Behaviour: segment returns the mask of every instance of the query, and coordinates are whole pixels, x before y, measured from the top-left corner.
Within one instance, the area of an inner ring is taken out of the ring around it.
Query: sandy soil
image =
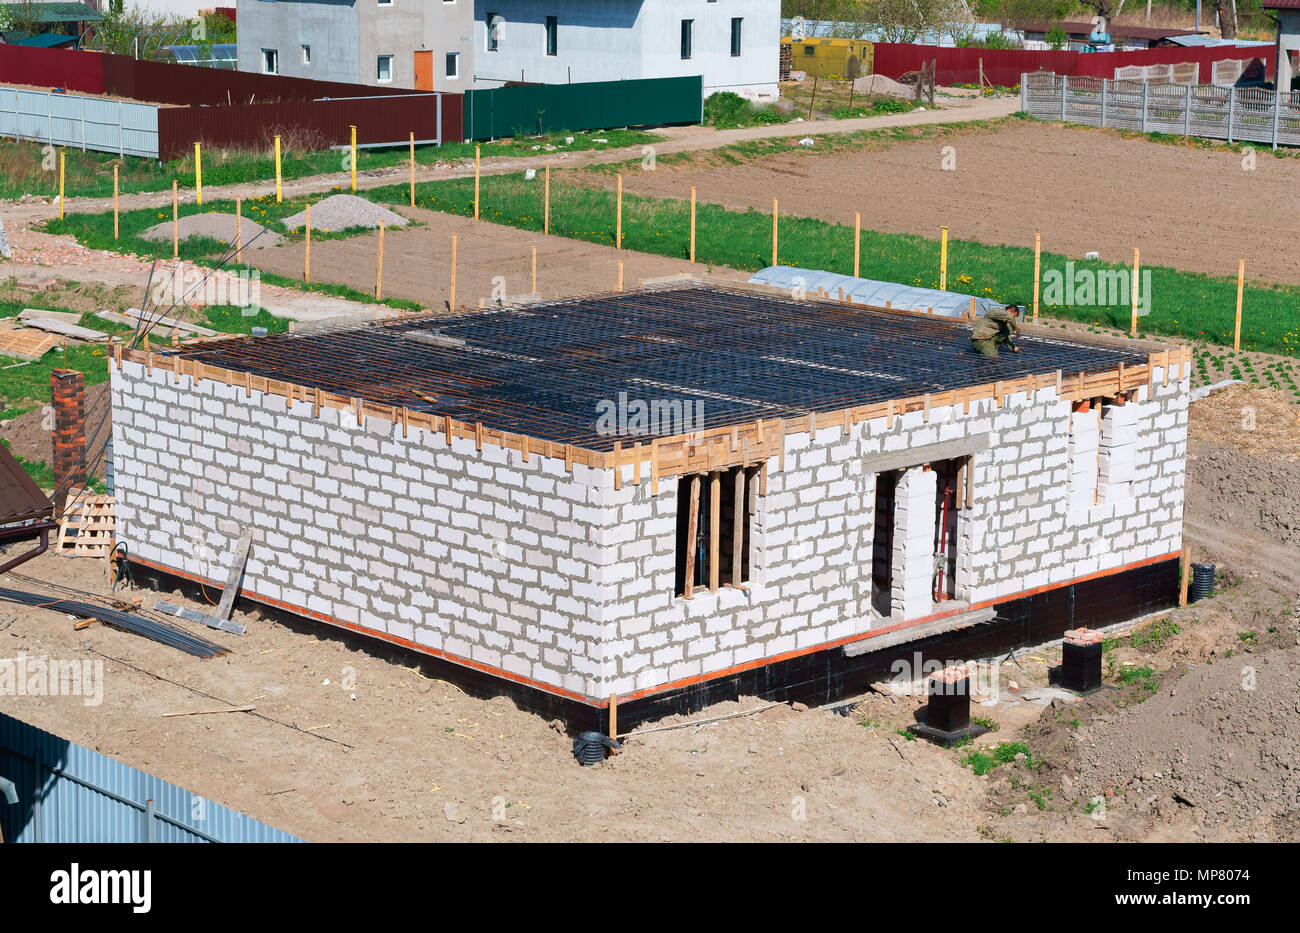
[[[457,234],[457,305],[476,306],[494,297],[498,276],[505,295],[527,294],[531,289],[531,247],[538,247],[537,292],[548,298],[615,290],[618,279],[618,261],[624,261],[624,285],[634,287],[640,280],[686,272],[705,274],[707,267],[678,260],[530,232],[424,209],[401,207],[401,213],[423,223],[417,227],[386,232],[384,242],[383,295],[418,301],[430,308],[442,307],[449,298],[452,233]],[[312,282],[331,282],[373,292],[377,280],[378,232],[337,240],[324,240],[312,243],[311,268]],[[257,268],[297,278],[303,277],[305,244],[291,243],[258,253],[251,261]],[[747,273],[721,272],[747,281]]]
[[[1300,181],[1300,160],[1274,158],[1265,151],[1255,152],[1255,170],[1243,171],[1241,154],[1122,139],[1117,132],[1027,121],[994,131],[978,129],[959,136],[826,154],[814,150],[784,153],[735,165],[709,166],[707,153],[692,163],[661,163],[657,171],[626,175],[627,192],[682,199],[696,185],[699,199],[732,208],[770,211],[772,197],[779,197],[785,212],[848,224],[859,210],[866,228],[936,237],[941,225],[948,225],[951,238],[1032,247],[1035,229],[1042,232],[1043,248],[1075,257],[1096,249],[1106,261],[1127,262],[1137,246],[1145,263],[1219,275],[1235,275],[1237,257],[1245,256],[1250,277],[1300,284],[1300,259],[1285,237],[1268,236],[1268,231],[1291,228],[1294,220],[1294,192]],[[944,171],[940,147],[953,145],[957,169]],[[603,173],[582,173],[584,183],[614,185]]]

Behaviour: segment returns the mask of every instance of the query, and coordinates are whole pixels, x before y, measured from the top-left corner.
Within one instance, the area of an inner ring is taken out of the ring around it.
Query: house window
[[[750,580],[751,517],[756,508],[760,467],[737,467],[725,470],[684,476],[679,479],[675,593],[690,599],[698,586],[715,590],[723,585],[742,586]]]
[[[278,50],[274,49],[262,49],[262,69],[264,74],[279,74]]]
[[[445,75],[447,79],[454,80],[459,78],[459,52],[447,52],[445,58]]]
[[[311,64],[311,46],[307,44],[303,44],[301,47],[301,56],[302,64],[307,65]]]
[[[693,32],[694,20],[688,19],[681,20],[681,60],[688,60],[692,58],[693,44]]]
[[[545,19],[545,29],[546,55],[551,57],[558,55],[558,18],[555,16],[547,16]]]
[[[731,57],[739,57],[742,53],[742,28],[743,18],[739,17],[735,17],[731,19]]]
[[[377,0],[378,6],[389,6],[393,5],[393,0]]]
[[[486,51],[494,52],[499,50],[500,33],[502,26],[502,17],[496,13],[488,12],[485,17],[486,33],[486,43],[485,47]]]
[[[380,55],[377,59],[377,81],[381,83],[391,82],[393,79],[393,55]]]

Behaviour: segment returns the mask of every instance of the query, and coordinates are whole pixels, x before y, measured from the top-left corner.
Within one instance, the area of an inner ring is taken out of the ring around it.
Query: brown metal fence
[[[184,156],[199,141],[207,148],[266,150],[277,134],[300,148],[316,150],[349,144],[352,125],[357,128],[357,145],[406,144],[413,132],[418,143],[424,144],[462,141],[463,97],[458,94],[425,93],[391,94],[384,96],[341,98],[211,107],[161,108],[158,113],[159,157],[164,160]]]

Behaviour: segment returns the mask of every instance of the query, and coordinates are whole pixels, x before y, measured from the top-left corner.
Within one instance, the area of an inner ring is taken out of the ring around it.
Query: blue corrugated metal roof
[[[19,798],[17,805],[0,802],[0,828],[6,842],[234,842],[299,842],[295,837],[140,770],[0,713],[0,774],[15,782]]]
[[[808,293],[815,293],[819,288],[835,298],[843,290],[844,300],[883,308],[887,302],[890,308],[911,311],[932,311],[937,315],[960,318],[968,314],[972,296],[957,292],[923,288],[823,271],[786,266],[772,266],[759,271],[750,278],[750,283],[769,285],[785,289],[801,288]],[[1002,302],[976,297],[977,316],[990,309],[1004,307]]]

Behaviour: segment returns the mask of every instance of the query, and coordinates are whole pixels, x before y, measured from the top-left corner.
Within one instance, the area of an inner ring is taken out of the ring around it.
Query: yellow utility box
[[[798,39],[791,37],[782,37],[781,80],[788,80],[790,71],[802,71],[811,76],[833,76],[845,79],[852,79],[873,73],[874,55],[874,46],[870,41],[842,38],[816,38]]]

